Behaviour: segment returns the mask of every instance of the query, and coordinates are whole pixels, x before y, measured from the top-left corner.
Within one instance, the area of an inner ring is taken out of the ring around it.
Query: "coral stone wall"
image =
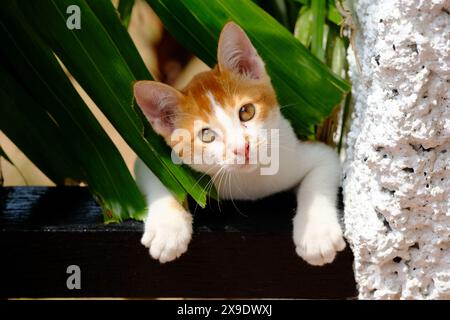
[[[360,0],[353,3],[357,23],[356,50],[361,66],[361,71],[351,61],[351,76],[356,104],[351,129],[348,137],[347,159],[344,165],[344,192],[346,236],[355,254],[355,270],[360,298],[399,299],[441,299],[450,298],[450,0]]]

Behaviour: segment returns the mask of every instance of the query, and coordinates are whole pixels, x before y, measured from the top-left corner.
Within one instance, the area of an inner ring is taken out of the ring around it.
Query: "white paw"
[[[345,248],[346,244],[343,237],[341,228],[337,221],[316,221],[297,226],[294,225],[294,242],[296,246],[296,253],[308,263],[315,266],[321,266],[327,263],[331,263],[334,259],[338,251],[341,251]]]
[[[145,224],[145,231],[141,239],[141,243],[148,248],[151,256],[162,263],[168,262],[180,257],[183,253],[187,251],[188,245],[191,239],[192,233],[192,219],[191,215],[181,208],[177,209],[169,207],[164,210],[159,209],[150,212]]]

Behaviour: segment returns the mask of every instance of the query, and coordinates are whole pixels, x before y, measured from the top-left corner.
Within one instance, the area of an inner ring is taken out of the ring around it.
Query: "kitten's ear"
[[[226,69],[246,77],[250,77],[252,79],[263,79],[267,77],[263,61],[252,44],[245,32],[234,22],[228,22],[224,27],[220,35],[218,47],[218,60],[220,69]]]
[[[134,84],[134,95],[138,104],[156,132],[161,135],[167,138],[172,133],[175,128],[175,123],[176,115],[179,111],[180,100],[182,95],[179,91],[167,85],[153,81],[139,81]]]

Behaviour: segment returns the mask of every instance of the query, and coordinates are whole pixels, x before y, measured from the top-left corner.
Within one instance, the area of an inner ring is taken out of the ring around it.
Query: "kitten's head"
[[[218,64],[213,70],[197,74],[182,92],[164,84],[152,81],[139,81],[134,86],[134,93],[136,100],[156,132],[163,136],[167,142],[184,162],[197,170],[212,175],[222,168],[227,171],[246,172],[252,171],[259,167],[258,149],[269,147],[268,138],[262,129],[275,129],[279,127],[280,113],[275,94],[263,62],[243,30],[236,23],[229,22],[223,29],[220,36],[218,48]],[[195,161],[204,158],[208,161]],[[188,139],[184,134],[188,132]]]

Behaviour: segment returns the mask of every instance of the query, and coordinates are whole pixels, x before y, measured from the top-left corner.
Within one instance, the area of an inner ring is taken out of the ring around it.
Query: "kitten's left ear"
[[[235,22],[228,22],[224,27],[220,35],[218,47],[218,57],[219,67],[221,70],[225,69],[246,77],[257,80],[262,79],[267,79],[267,76],[263,61],[252,44],[245,32]]]

